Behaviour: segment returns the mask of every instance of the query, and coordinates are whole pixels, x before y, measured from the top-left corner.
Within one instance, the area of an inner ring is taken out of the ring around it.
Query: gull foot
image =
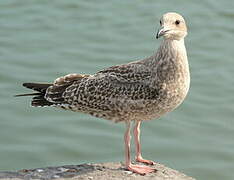
[[[144,163],[150,165],[154,165],[157,164],[153,161],[144,159],[141,157],[137,157],[136,160],[138,162]]]
[[[145,175],[152,172],[156,172],[157,170],[153,168],[147,166],[141,165],[135,165],[131,164],[125,168],[129,169],[128,170],[141,175]]]

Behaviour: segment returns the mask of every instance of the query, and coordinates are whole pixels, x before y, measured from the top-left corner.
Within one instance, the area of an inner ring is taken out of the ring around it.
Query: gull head
[[[187,34],[187,27],[184,19],[180,14],[172,12],[171,12],[164,14],[160,20],[160,28],[157,33],[156,38],[160,38],[162,35],[165,39],[178,40],[183,39]]]

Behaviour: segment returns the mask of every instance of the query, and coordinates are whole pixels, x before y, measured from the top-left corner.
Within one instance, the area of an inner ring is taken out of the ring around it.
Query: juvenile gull
[[[153,55],[145,59],[107,68],[92,75],[76,74],[69,74],[65,76],[57,78],[52,84],[30,83],[24,83],[23,86],[36,91],[36,93],[16,95],[19,96],[34,96],[32,100],[32,106],[53,106],[73,111],[86,113],[97,117],[102,118],[116,122],[126,122],[126,129],[124,137],[125,143],[125,165],[128,170],[142,175],[156,170],[151,167],[131,163],[130,152],[130,141],[131,137],[130,132],[131,124],[135,123],[133,131],[136,148],[136,161],[151,165],[155,163],[150,160],[143,159],[141,154],[140,137],[140,126],[142,121],[159,118],[166,113],[171,111],[181,104],[188,92],[190,81],[189,68],[186,51],[184,44],[184,38],[187,34],[187,30],[185,22],[182,16],[176,13],[165,13],[159,22],[161,27],[156,36],[158,38],[162,36],[164,37],[158,51]]]

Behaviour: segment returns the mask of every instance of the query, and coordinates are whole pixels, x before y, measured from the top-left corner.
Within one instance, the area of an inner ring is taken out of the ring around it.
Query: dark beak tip
[[[156,39],[158,39],[160,37],[159,34],[159,30],[158,30],[156,35]]]
[[[156,39],[160,38],[159,37],[157,33],[156,35]]]

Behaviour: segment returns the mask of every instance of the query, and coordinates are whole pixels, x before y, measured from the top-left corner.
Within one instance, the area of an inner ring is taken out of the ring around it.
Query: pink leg
[[[143,159],[141,153],[140,137],[140,129],[141,121],[136,121],[136,123],[134,129],[134,137],[136,148],[136,161],[144,163],[151,165],[153,165],[156,163],[150,160]]]
[[[131,136],[130,134],[131,122],[126,122],[127,128],[126,126],[126,131],[124,136],[125,144],[125,165],[127,169],[131,171],[139,174],[144,175],[148,173],[153,172],[156,170],[154,169],[146,166],[140,165],[134,165],[131,163],[130,150],[130,146]]]

